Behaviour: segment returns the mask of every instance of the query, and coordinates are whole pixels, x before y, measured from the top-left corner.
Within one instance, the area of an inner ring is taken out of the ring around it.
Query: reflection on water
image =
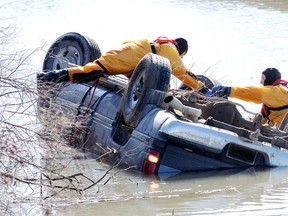
[[[87,191],[81,195],[67,192],[52,199],[49,199],[42,203],[41,209],[35,204],[31,203],[25,207],[31,210],[34,214],[47,211],[52,215],[106,215],[175,215],[273,215],[276,211],[277,215],[281,215],[287,211],[288,168],[258,169],[251,168],[244,170],[229,170],[185,173],[163,178],[151,176],[143,176],[142,174],[114,169],[109,176],[95,187]],[[72,172],[82,172],[94,179],[99,178],[109,167],[105,165],[100,165],[95,160],[82,158],[74,161],[69,166]]]
[[[97,196],[90,194],[85,196],[85,199],[73,201],[78,204],[66,209],[66,203],[72,201],[66,200],[62,205],[57,208],[58,213],[73,215],[91,215],[100,213],[104,215],[110,215],[114,214],[121,215],[222,215],[270,215],[276,212],[280,214],[288,210],[287,203],[287,191],[288,187],[287,183],[288,179],[287,168],[277,168],[273,169],[259,170],[249,169],[240,171],[232,170],[195,173],[187,173],[161,180],[151,178],[146,178],[136,174],[130,173],[119,173],[109,185],[102,185]]]
[[[19,32],[19,37],[13,40],[15,47],[26,48],[30,50],[41,47],[40,51],[33,56],[31,67],[35,72],[41,69],[46,49],[57,37],[66,32],[75,31],[91,36],[96,40],[103,52],[116,47],[125,40],[146,37],[152,40],[160,35],[179,36],[186,37],[189,42],[189,52],[184,61],[197,74],[205,74],[217,79],[227,85],[235,85],[258,84],[261,72],[267,67],[276,66],[282,73],[284,78],[288,79],[287,69],[288,65],[287,37],[288,33],[288,2],[284,0],[172,0],[137,0],[133,1],[125,0],[109,0],[105,1],[95,0],[78,1],[74,0],[69,1],[1,0],[0,7],[0,16],[11,17],[10,22],[14,22]],[[269,170],[220,171],[184,174],[173,176],[160,176],[160,178],[146,178],[141,175],[115,169],[97,186],[81,195],[67,192],[64,196],[46,200],[41,205],[36,201],[30,200],[23,204],[15,202],[11,207],[18,206],[25,207],[27,215],[43,215],[45,211],[52,215],[188,215],[283,215],[287,213],[288,169],[278,168]],[[70,164],[70,169],[67,173],[84,172],[94,179],[98,179],[107,171],[109,166],[99,163],[92,159],[74,160]],[[244,103],[249,108],[257,112],[259,107]]]
[[[276,212],[278,216],[288,211],[288,201],[287,197],[288,187],[288,168],[258,169],[251,168],[244,170],[230,170],[184,173],[176,175],[164,176],[143,176],[142,174],[120,170],[115,168],[111,173],[94,187],[81,194],[69,191],[62,191],[58,196],[44,201],[39,206],[37,199],[26,199],[26,203],[21,203],[15,202],[10,206],[14,208],[20,205],[28,213],[24,215],[42,215],[46,214],[55,215],[84,215],[111,215],[116,214],[120,216],[133,215],[249,215],[272,215]],[[71,158],[63,158],[61,162],[65,163],[69,160],[69,168],[62,174],[66,175],[70,173],[84,173],[94,180],[98,179],[107,171],[109,166],[95,161],[94,159],[82,158],[75,159],[71,162]]]
[[[287,209],[284,203],[281,204],[276,207],[278,200],[275,195],[270,194],[274,187],[278,187],[286,183],[288,175],[286,174],[287,169],[259,169],[258,170],[250,169],[239,171],[235,170],[219,172],[211,172],[209,177],[209,171],[206,176],[203,172],[201,177],[189,178],[189,174],[183,179],[176,178],[177,182],[184,182],[184,184],[191,185],[195,189],[187,193],[192,193],[192,196],[188,195],[191,199],[186,208],[189,209],[193,206],[191,212],[199,214],[212,214],[216,213],[220,214],[229,213],[242,214],[254,212],[257,215],[265,215],[269,212],[269,208],[265,208],[269,203],[273,205],[273,209],[270,213],[278,209],[281,211],[283,207]],[[282,188],[277,192],[285,194],[287,188],[287,184],[286,188]],[[266,202],[262,199],[264,195],[270,198],[270,202]],[[193,179],[193,184],[191,184],[191,179]],[[210,206],[206,206],[208,202]],[[177,183],[174,180],[173,183]]]

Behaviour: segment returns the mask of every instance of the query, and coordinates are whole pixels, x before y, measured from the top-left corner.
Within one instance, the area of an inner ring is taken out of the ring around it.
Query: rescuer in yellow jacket
[[[261,79],[260,83],[264,86],[252,86],[240,87],[232,86],[234,87],[220,86],[222,85],[213,87],[210,91],[206,93],[206,96],[214,96],[227,98],[228,97],[237,98],[249,102],[253,102],[259,104],[263,104],[260,112],[263,116],[263,123],[271,123],[271,125],[280,125],[285,115],[288,111],[288,85],[287,81],[281,79],[281,73],[275,68],[268,68],[262,72]]]
[[[169,39],[169,38],[160,36],[152,43],[147,39],[128,41],[123,43],[119,49],[109,51],[94,61],[83,66],[75,67],[53,71],[40,73],[37,75],[37,79],[42,81],[59,82],[67,81],[76,82],[86,82],[95,80],[99,74],[103,73],[110,74],[123,74],[129,77],[141,59],[148,53],[154,53],[167,58],[170,62],[172,73],[185,84],[196,91],[202,90],[200,91],[204,93],[208,90],[201,81],[197,80],[194,74],[185,67],[182,61],[182,57],[188,52],[188,42],[183,38]]]

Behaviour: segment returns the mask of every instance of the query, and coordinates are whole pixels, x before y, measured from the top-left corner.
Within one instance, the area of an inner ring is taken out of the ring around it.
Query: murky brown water
[[[89,35],[96,40],[103,52],[118,45],[127,39],[147,37],[152,40],[160,35],[181,36],[189,40],[189,53],[184,59],[187,66],[191,66],[195,73],[208,75],[219,80],[226,85],[235,85],[258,84],[260,80],[260,73],[267,67],[277,67],[282,73],[283,77],[287,80],[288,58],[287,40],[288,30],[288,2],[284,0],[181,0],[173,1],[169,0],[155,1],[150,0],[122,1],[111,0],[103,1],[88,0],[80,2],[75,0],[67,1],[31,1],[21,0],[16,1],[2,0],[0,4],[0,16],[13,16],[12,22],[16,25],[20,35],[15,41],[14,46],[32,50],[44,46],[34,55],[31,65],[31,70],[40,71],[46,48],[60,35],[70,31],[74,31]],[[153,215],[285,215],[288,211],[288,173],[286,168],[258,171],[252,170],[196,173],[173,176],[161,176],[161,178],[146,178],[139,174],[114,169],[96,186],[81,195],[70,193],[41,202],[33,200],[22,203],[15,202],[11,209],[21,207],[22,211],[15,210],[15,215]],[[61,162],[70,161],[67,173],[83,172],[95,180],[100,178],[108,170],[110,166],[85,158],[80,159],[63,158]],[[257,113],[259,106],[247,103],[242,103],[248,108]]]
[[[64,198],[52,199],[44,203],[42,212],[47,211],[54,215],[124,215],[233,215],[284,215],[288,210],[287,204],[288,180],[287,168],[276,168],[268,170],[259,170],[249,169],[241,171],[232,170],[226,171],[217,171],[193,173],[187,173],[168,177],[163,175],[162,179],[156,178],[146,178],[139,174],[132,173],[127,171],[118,173],[105,185],[101,184],[88,192],[82,196],[75,196],[75,194]],[[101,171],[96,168],[100,166],[92,160],[76,161],[78,169],[80,164],[85,167],[84,171],[89,170],[90,176],[98,176]],[[114,170],[114,173],[120,170]]]

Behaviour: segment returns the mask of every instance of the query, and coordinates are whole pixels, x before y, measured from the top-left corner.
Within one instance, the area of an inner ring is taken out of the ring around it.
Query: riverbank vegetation
[[[84,154],[68,146],[66,142],[61,139],[61,136],[53,136],[42,129],[42,125],[37,117],[37,106],[38,94],[36,86],[36,70],[29,67],[30,60],[40,49],[28,53],[24,51],[18,51],[13,48],[15,29],[9,25],[0,25],[0,58],[0,166],[0,191],[1,195],[0,202],[0,215],[17,215],[23,211],[23,215],[27,215],[24,211],[37,211],[32,207],[31,203],[41,203],[42,207],[44,201],[61,196],[71,196],[71,192],[77,196],[85,194],[85,192],[102,182],[107,183],[111,177],[109,172],[114,168],[109,168],[97,179],[80,170],[68,168],[74,160],[84,158]],[[61,119],[61,124],[63,124],[63,119]]]

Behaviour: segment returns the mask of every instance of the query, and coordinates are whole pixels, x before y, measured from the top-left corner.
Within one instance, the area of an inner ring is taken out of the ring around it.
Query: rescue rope
[[[90,97],[90,99],[86,108],[85,112],[83,116],[86,116],[90,107],[92,101],[97,87],[100,79],[100,77],[99,75],[95,81],[94,81],[92,85],[93,91],[93,92]],[[90,90],[91,92],[91,89]]]

